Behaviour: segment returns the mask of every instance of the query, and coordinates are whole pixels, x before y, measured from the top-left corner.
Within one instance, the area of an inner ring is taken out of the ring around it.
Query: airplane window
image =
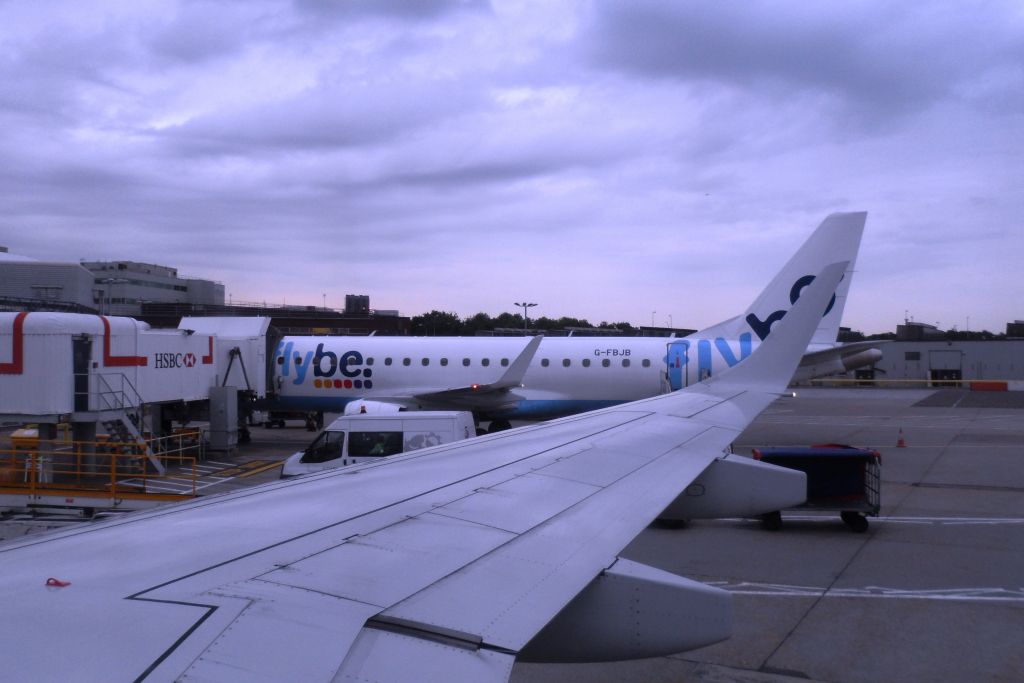
[[[300,461],[304,463],[319,463],[328,461],[339,458],[342,454],[342,447],[345,433],[342,431],[323,431],[305,451]]]
[[[411,363],[411,359],[407,357],[403,359],[403,365],[405,366],[409,366]]]
[[[468,358],[463,358],[462,365],[468,367],[470,364],[470,359]]]
[[[302,357],[297,354],[296,353],[295,360],[295,364],[297,365],[301,365],[302,361]]]
[[[507,367],[509,363],[509,360],[506,358],[502,358],[501,360],[501,364],[503,367]]]
[[[366,365],[371,366],[374,364],[374,358],[372,357],[367,357],[366,361]]]
[[[283,365],[284,361],[284,357],[283,356],[279,356],[277,359],[277,364],[282,365]]]
[[[642,364],[643,367],[650,367],[651,363],[649,359],[643,359]]]
[[[384,362],[386,366],[388,366],[392,365],[392,358],[388,357],[386,357]]]
[[[562,363],[563,367],[570,367],[571,362],[570,359],[563,359]]]
[[[590,359],[583,359],[582,362],[582,366],[585,367],[589,367],[591,363]]]
[[[489,366],[490,361],[491,360],[487,358],[483,358],[481,361],[482,366]]]
[[[545,358],[541,360],[541,366],[544,367],[548,367],[550,363],[549,359]]]
[[[423,358],[421,361],[422,365],[424,366],[428,366],[429,364],[429,359],[427,358]]]
[[[623,359],[622,362],[622,367],[627,368],[625,367],[630,367],[630,360],[628,359]]]
[[[605,367],[609,367],[610,365],[610,360],[608,359],[603,359],[602,362],[602,366]]]
[[[440,361],[440,365],[443,366],[447,366],[448,364],[448,359],[446,358],[441,358]]]
[[[349,455],[354,457],[377,456],[386,456],[403,452],[403,432],[377,431],[375,432],[350,432]]]

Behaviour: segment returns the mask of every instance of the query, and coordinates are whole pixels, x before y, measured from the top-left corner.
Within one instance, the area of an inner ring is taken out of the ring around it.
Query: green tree
[[[494,319],[494,328],[523,328],[523,315],[504,312]]]
[[[605,329],[613,329],[620,330],[624,336],[636,336],[639,334],[639,330],[627,322],[620,322],[614,323],[602,322],[598,327]]]
[[[494,326],[493,319],[486,313],[480,312],[464,320],[461,334],[469,336],[475,335],[479,332],[493,330]]]
[[[460,334],[463,326],[458,316],[453,313],[433,310],[429,313],[413,317],[410,322],[411,331],[413,335],[422,336],[451,336]]]

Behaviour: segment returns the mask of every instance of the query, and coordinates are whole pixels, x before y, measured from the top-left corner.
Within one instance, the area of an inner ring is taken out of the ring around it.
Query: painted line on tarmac
[[[1024,518],[1018,517],[937,517],[870,517],[871,524],[882,523],[928,525],[948,526],[969,525],[1024,525]],[[783,521],[818,522],[834,524],[837,520],[837,516],[787,514],[783,516]],[[736,518],[729,521],[749,521],[740,518]]]
[[[243,478],[251,476],[279,467],[283,466],[284,461],[278,461],[269,463],[257,468],[248,470],[241,474],[237,475],[239,478]]]
[[[739,595],[812,598],[827,597],[946,601],[959,602],[985,602],[1024,603],[1024,588],[969,587],[937,589],[903,589],[873,586],[858,588],[837,588],[829,589],[817,587],[753,582],[724,582],[704,582],[708,585]]]
[[[951,526],[1018,525],[1024,525],[1024,518],[1020,517],[870,517],[870,524],[888,523],[897,524]],[[783,517],[783,522],[813,522],[835,524],[838,520],[838,516],[832,515],[803,515],[786,513]],[[722,518],[721,521],[740,522],[750,522],[750,518]]]

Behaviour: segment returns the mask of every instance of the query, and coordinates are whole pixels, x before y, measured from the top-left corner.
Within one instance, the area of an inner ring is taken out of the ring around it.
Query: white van
[[[464,439],[476,434],[472,413],[464,411],[410,411],[401,413],[345,415],[336,419],[304,450],[291,455],[285,462],[281,474],[282,478],[300,475],[377,459],[396,454]]]

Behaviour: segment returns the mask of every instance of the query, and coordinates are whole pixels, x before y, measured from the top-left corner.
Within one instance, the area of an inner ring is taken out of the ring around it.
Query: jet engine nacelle
[[[795,381],[803,381],[847,372],[854,369],[874,364],[882,358],[883,354],[879,349],[873,348],[840,357],[832,357],[813,364],[799,367],[794,376]]]
[[[706,646],[726,639],[731,635],[732,615],[731,596],[729,592],[619,557],[613,565],[601,573],[528,643],[517,657],[523,661],[559,663],[609,661],[662,656]]]
[[[660,515],[659,519],[670,521],[730,517],[750,517],[795,506],[806,501],[806,476],[803,472],[764,463],[740,456],[730,455],[714,461]]]

